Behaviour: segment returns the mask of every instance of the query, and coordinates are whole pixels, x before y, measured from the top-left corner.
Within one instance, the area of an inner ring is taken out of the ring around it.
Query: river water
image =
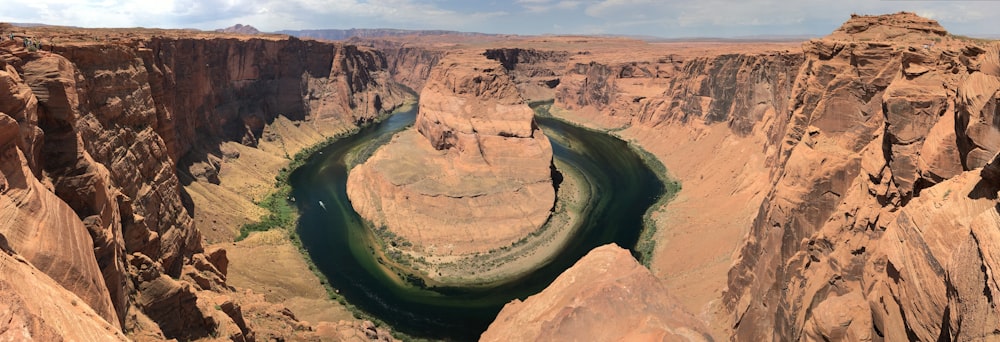
[[[395,330],[417,337],[451,340],[476,340],[505,304],[515,298],[523,299],[542,290],[562,272],[593,248],[612,242],[629,249],[634,247],[642,229],[644,212],[664,193],[664,184],[624,142],[608,135],[570,125],[555,119],[541,117],[535,118],[551,140],[555,157],[580,170],[597,189],[582,225],[554,260],[525,276],[488,288],[447,288],[425,289],[395,282],[382,271],[366,241],[367,232],[362,220],[352,208],[346,193],[347,171],[344,158],[377,142],[387,141],[387,137],[411,125],[417,116],[414,111],[398,113],[379,123],[334,143],[311,156],[308,161],[291,175],[290,181],[300,214],[298,233],[304,246],[317,267],[349,302],[389,324]]]

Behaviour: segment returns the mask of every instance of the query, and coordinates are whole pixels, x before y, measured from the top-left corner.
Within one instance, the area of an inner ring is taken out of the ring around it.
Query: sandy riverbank
[[[473,255],[428,257],[417,252],[391,246],[372,240],[375,245],[385,246],[384,250],[376,251],[387,262],[383,266],[387,273],[395,274],[397,281],[403,281],[398,273],[418,275],[429,286],[484,286],[525,274],[548,262],[561,251],[565,243],[581,224],[581,219],[595,190],[584,174],[567,164],[556,159],[555,166],[563,174],[563,181],[559,188],[554,212],[545,225],[511,246]],[[388,254],[397,255],[389,259]]]

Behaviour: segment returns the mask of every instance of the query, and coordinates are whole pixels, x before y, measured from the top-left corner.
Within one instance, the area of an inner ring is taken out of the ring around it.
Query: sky
[[[822,36],[834,30],[853,14],[884,14],[905,10],[938,20],[951,33],[977,36],[1000,35],[997,15],[1000,11],[1000,0],[951,1],[947,0],[844,0],[826,1],[804,0],[749,0],[739,1],[709,0],[691,1],[655,0],[510,0],[506,1],[444,0],[154,0],[4,0],[0,8],[0,22],[37,23],[86,27],[137,27],[214,29],[228,27],[238,23],[251,25],[263,31],[314,29],[381,28],[454,30],[458,31],[533,35],[544,34],[599,34],[649,36],[670,38],[689,37],[731,37],[789,35]]]

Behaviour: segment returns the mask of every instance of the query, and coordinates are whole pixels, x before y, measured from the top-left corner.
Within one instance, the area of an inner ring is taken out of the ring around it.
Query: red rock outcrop
[[[410,208],[406,197],[447,194],[471,209],[465,195],[485,193],[455,186],[457,172],[425,173],[419,168],[489,170],[513,151],[498,142],[517,141],[546,155],[539,131],[519,120],[477,121],[451,114],[486,109],[469,100],[484,95],[499,106],[524,106],[511,95],[551,91],[557,107],[572,109],[571,118],[617,132],[659,155],[685,186],[667,210],[659,228],[670,255],[696,255],[695,249],[716,250],[713,260],[729,260],[731,237],[713,234],[744,232],[721,295],[712,288],[689,289],[683,284],[716,270],[685,268],[680,261],[653,261],[653,273],[663,277],[646,296],[670,291],[713,330],[726,324],[736,340],[988,339],[995,337],[997,282],[992,273],[997,226],[998,152],[997,98],[1000,87],[1000,48],[994,43],[957,39],[931,20],[903,13],[884,16],[855,16],[828,37],[804,43],[800,52],[672,54],[649,51],[625,57],[584,51],[554,52],[502,49],[487,53],[494,63],[477,53],[475,64],[438,62],[439,50],[401,46],[390,59],[368,49],[270,37],[253,39],[163,37],[59,44],[53,52],[28,52],[9,43],[0,48],[0,176],[0,236],[7,239],[17,272],[1,272],[0,282],[11,283],[8,273],[48,280],[50,299],[65,307],[64,287],[106,321],[123,320],[155,337],[193,338],[219,331],[234,339],[265,335],[253,328],[258,302],[237,305],[225,283],[225,259],[218,251],[203,253],[174,167],[210,181],[219,166],[218,139],[253,143],[266,138],[262,128],[279,114],[296,120],[365,122],[397,104],[403,92],[390,86],[388,68],[415,90],[428,78],[418,130],[397,136],[391,145],[408,147],[395,176],[363,170],[353,173],[358,211],[375,218],[376,205],[423,222],[428,202]],[[623,304],[569,282],[566,275],[539,297],[557,304],[535,311],[510,309],[544,301],[532,299],[508,307],[488,336],[543,335],[590,321],[590,313]],[[28,322],[45,304],[14,286],[10,297]],[[558,289],[596,295],[573,316],[561,315],[568,299],[559,297]],[[600,330],[625,337],[638,326],[663,334],[662,321],[641,320]],[[562,317],[549,331],[529,324],[503,327],[533,313]],[[718,322],[705,315],[712,304],[690,302],[719,300],[728,317]],[[68,322],[62,315],[32,333],[45,338]],[[581,262],[569,275],[592,276],[603,266]],[[549,163],[532,169],[522,181],[548,175]],[[278,329],[309,330],[291,319]],[[389,159],[379,152],[366,165],[374,167]],[[455,210],[431,207],[437,217],[449,217]],[[369,328],[346,328],[345,332],[373,336]],[[547,39],[543,44],[570,48],[565,40]],[[484,232],[465,228],[466,243]],[[492,81],[512,77],[520,89]],[[523,174],[520,168],[506,168],[495,174]],[[474,205],[493,207],[509,198]],[[546,91],[539,81],[559,81]],[[505,114],[528,116],[521,108]],[[549,198],[542,189],[530,197]],[[437,185],[405,190],[411,184]],[[479,69],[459,73],[451,67]],[[613,269],[638,270],[624,264]]]
[[[178,176],[216,155],[220,141],[235,140],[252,146],[262,135],[263,125],[281,116],[318,125],[368,122],[400,105],[407,93],[389,80],[384,59],[375,51],[348,46],[270,37],[256,39],[196,38],[170,31],[156,31],[151,34],[98,43],[72,35],[66,42],[41,51],[28,51],[8,40],[0,49],[0,113],[3,156],[0,236],[23,258],[80,298],[119,332],[123,328],[139,336],[189,339],[221,334],[235,340],[253,339],[253,330],[245,323],[238,305],[230,300],[232,288],[225,284],[227,263],[224,250],[203,251],[201,236],[192,218],[198,210],[187,201]],[[46,28],[37,34],[63,34]]]
[[[445,52],[420,45],[416,45],[403,42],[380,40],[374,40],[368,43],[384,54],[388,65],[387,70],[395,81],[408,87],[419,95],[430,75],[431,71],[439,62]]]
[[[976,265],[989,262],[972,260],[976,247],[968,244],[962,257],[935,251],[941,244],[958,247],[959,242],[938,242],[942,228],[966,237],[974,226],[1000,226],[985,210],[996,204],[995,196],[973,186],[992,188],[976,169],[990,162],[996,151],[991,139],[995,77],[984,70],[996,70],[995,46],[954,39],[935,22],[906,13],[883,16],[856,16],[827,38],[803,43],[803,54],[735,55],[688,59],[672,76],[668,90],[658,96],[630,100],[613,68],[596,61],[568,74],[584,75],[564,80],[558,89],[557,106],[598,111],[597,120],[642,132],[659,130],[689,134],[695,142],[723,121],[732,133],[763,142],[759,149],[770,183],[733,264],[722,299],[736,340],[889,339],[984,338],[992,313],[985,307],[966,303],[989,303],[989,291],[957,293],[949,289],[987,288],[991,278],[949,268],[947,260],[958,258]],[[964,214],[979,218],[975,224],[955,221]],[[948,191],[962,200],[941,200]],[[887,240],[888,234],[909,236]],[[972,333],[958,327],[972,325]],[[680,179],[699,184],[701,179]],[[665,148],[668,154],[683,155]]]
[[[476,53],[457,52],[445,57],[434,70],[421,94],[420,110],[413,130],[404,131],[376,152],[368,161],[352,170],[348,180],[348,193],[357,212],[378,227],[386,227],[397,236],[413,244],[414,249],[430,255],[466,255],[511,245],[542,226],[550,214],[556,196],[551,177],[552,149],[548,140],[534,123],[533,112],[523,100],[501,64]]]
[[[39,121],[46,121],[45,115],[40,115],[39,101],[12,65],[0,62],[4,70],[0,72],[0,82],[3,90],[0,94],[0,121],[4,130],[0,136],[1,170],[3,175],[0,179],[0,211],[4,224],[0,226],[0,234],[12,249],[62,286],[80,297],[103,318],[117,323],[117,316],[95,256],[94,243],[84,224],[69,205],[58,197],[35,174],[41,174],[41,159],[24,152],[42,154],[44,145]],[[69,149],[80,147],[73,140]]]
[[[974,70],[970,70],[965,44],[951,41],[937,24],[907,13],[878,17],[854,17],[832,36],[804,44],[807,59],[793,94],[792,122],[786,132],[785,145],[777,160],[780,173],[771,173],[776,184],[765,200],[730,275],[730,286],[723,300],[734,313],[736,336],[742,339],[775,338],[903,338],[896,330],[887,335],[887,322],[869,311],[890,303],[869,282],[877,277],[864,271],[873,267],[889,274],[880,253],[892,224],[909,204],[946,179],[964,173],[956,138],[956,90]],[[837,320],[819,320],[816,315],[831,309],[841,314]],[[909,255],[920,260],[934,257],[919,253]],[[903,296],[905,301],[916,301],[912,294]],[[891,32],[882,42],[880,32]],[[871,20],[885,25],[868,25]],[[927,306],[916,311],[933,311]]]
[[[735,256],[721,299],[735,340],[992,339],[996,314],[992,307],[995,280],[990,272],[991,231],[1000,226],[996,211],[996,115],[998,48],[995,43],[955,38],[935,22],[907,12],[883,16],[855,16],[827,38],[805,42],[802,53],[733,54],[642,60],[631,62],[600,56],[572,58],[570,67],[554,72],[560,77],[555,106],[575,110],[562,117],[617,131],[660,155],[689,159],[663,159],[669,169],[678,164],[683,185],[679,203],[666,205],[666,211],[698,203],[719,193],[696,193],[692,191],[716,191],[753,196],[749,204],[758,207]],[[760,164],[728,171],[748,179],[718,186],[706,186],[707,179],[723,180],[705,169],[682,164],[727,165],[725,149],[740,149],[750,155],[733,159]],[[643,93],[629,84],[654,82],[652,74],[671,79],[660,94]],[[687,234],[711,236],[711,230],[693,232],[666,224],[671,241]],[[691,212],[687,222],[720,220]],[[739,224],[743,217],[724,218],[715,226]],[[682,149],[707,150],[715,152],[690,155]],[[715,139],[723,124],[728,137]],[[674,142],[672,146],[660,145],[659,140]],[[698,143],[717,144],[707,149]],[[751,142],[755,148],[741,148]]]
[[[632,257],[630,252],[615,245],[606,245],[594,249],[563,273],[543,291],[522,301],[516,300],[506,305],[495,320],[481,337],[481,341],[540,341],[549,340],[630,341],[710,341],[701,322],[685,311],[669,293],[661,280],[655,277]]]
[[[107,321],[76,295],[35,267],[21,255],[14,254],[4,241],[0,240],[0,279],[0,318],[4,323],[0,328],[0,339],[9,341],[36,340],[52,341],[63,340],[94,341],[129,341],[116,325]]]

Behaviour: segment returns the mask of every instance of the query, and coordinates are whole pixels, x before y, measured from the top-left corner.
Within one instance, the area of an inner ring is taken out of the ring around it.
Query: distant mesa
[[[215,32],[226,33],[238,34],[253,35],[257,35],[263,33],[251,25],[236,24],[236,25],[227,28],[214,30]]]
[[[442,30],[412,30],[380,28],[366,29],[361,29],[354,28],[350,29],[326,29],[304,30],[283,30],[274,33],[285,34],[301,38],[307,38],[336,41],[352,39],[353,38],[368,39],[398,37],[431,36],[472,37],[497,37],[502,35],[471,32],[465,32]]]

